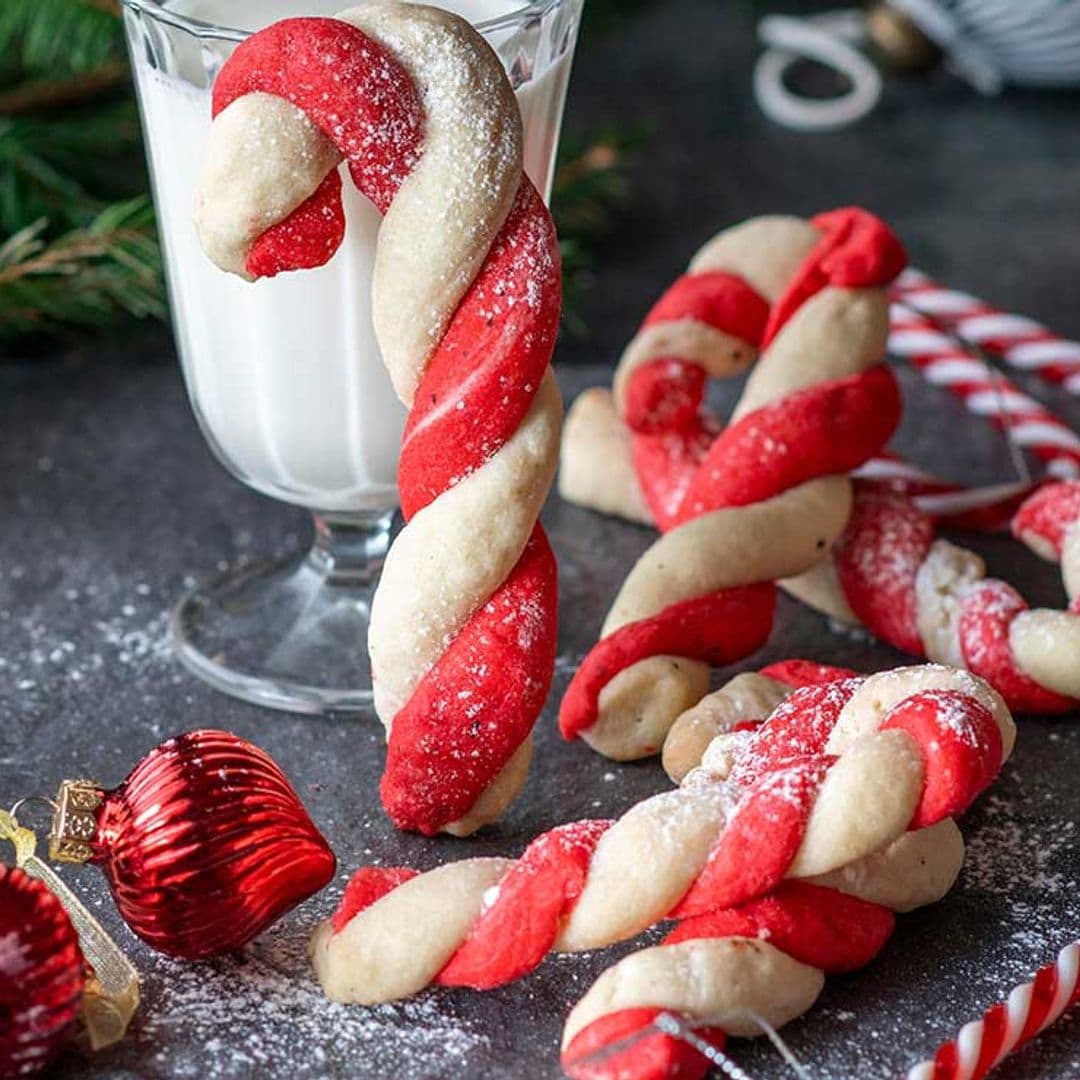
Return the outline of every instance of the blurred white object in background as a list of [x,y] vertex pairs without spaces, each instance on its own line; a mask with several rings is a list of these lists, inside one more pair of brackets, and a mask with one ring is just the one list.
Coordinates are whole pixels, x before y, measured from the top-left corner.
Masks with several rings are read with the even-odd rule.
[[1005,84],[1051,87],[1080,87],[1080,0],[891,0],[892,6],[906,14],[948,55],[952,67],[983,93],[998,93]]
[[[883,87],[881,72],[862,50],[873,47],[891,68],[921,66],[942,53],[950,69],[984,94],[998,93],[1006,84],[1057,88],[1080,87],[1080,0],[886,0],[865,12],[847,9],[803,17],[774,15],[761,19],[758,36],[765,48],[754,71],[754,94],[764,113],[780,125],[804,131],[827,130],[847,126],[869,113],[879,101]],[[807,96],[790,87],[785,79],[794,64],[809,60],[830,68],[849,84],[844,92],[827,98]]]
[[[802,17],[779,15],[766,16],[758,23],[759,40],[766,46],[754,69],[754,92],[760,108],[771,119],[784,126],[803,131],[831,130],[849,125],[867,114],[875,107],[882,93],[882,77],[877,67],[858,48],[869,39],[863,13],[853,10],[842,10]],[[814,61],[846,77],[851,87],[847,91],[827,98],[805,96],[789,87],[785,77],[792,65],[806,60]]]

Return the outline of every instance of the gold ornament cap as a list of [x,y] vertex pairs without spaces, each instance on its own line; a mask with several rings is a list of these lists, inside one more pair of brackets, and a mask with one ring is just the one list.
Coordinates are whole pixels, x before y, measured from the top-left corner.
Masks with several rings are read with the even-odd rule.
[[104,801],[104,795],[99,784],[95,781],[87,779],[70,779],[62,782],[55,803],[52,825],[48,839],[50,860],[63,863],[85,863],[93,857],[92,843],[97,831],[97,813]]

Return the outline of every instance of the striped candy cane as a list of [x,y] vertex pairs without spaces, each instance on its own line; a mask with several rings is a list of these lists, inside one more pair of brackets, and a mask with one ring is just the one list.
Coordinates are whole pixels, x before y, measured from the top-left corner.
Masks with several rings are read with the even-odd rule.
[[1035,486],[1027,480],[970,488],[937,478],[901,456],[885,450],[855,471],[853,475],[861,479],[874,481],[911,498],[921,510],[941,523],[960,529],[995,530],[1006,526],[1019,505]]
[[1044,463],[1048,474],[1062,479],[1080,477],[1080,437],[1064,422],[1002,374],[994,372],[960,342],[938,327],[933,320],[905,303],[894,302],[890,314],[891,329],[889,343],[890,352],[912,363],[930,383],[945,387],[961,399],[972,413],[989,419],[1007,433],[1015,446],[1028,451]]
[[925,1061],[909,1070],[906,1080],[981,1080],[1008,1055],[1037,1036],[1080,1000],[1080,942],[1074,942],[1061,950],[1055,961],[1039,970],[1033,981],[1016,987],[1004,1002],[993,1005],[981,1018],[964,1026],[956,1038],[942,1045],[932,1060]]
[[[914,365],[928,382],[944,386],[961,398],[972,413],[989,419],[1009,436],[1014,449],[1028,448],[1045,463],[1048,475],[1073,478],[1080,470],[1080,438],[1051,412],[1004,377],[989,370],[977,353],[941,329],[932,319],[919,313],[905,303],[893,302],[890,311],[890,352]],[[923,511],[957,528],[992,529],[1005,526],[1020,503],[1039,483],[1029,479],[1022,457],[1016,463],[1021,480],[971,489],[936,478],[887,450],[864,465],[855,475],[880,482],[913,498]]]
[[892,297],[919,312],[940,321],[964,339],[999,357],[1016,370],[1034,373],[1049,383],[1061,386],[1070,393],[1080,394],[1080,342],[1063,338],[1045,326],[1027,317],[1003,311],[970,294],[948,288],[918,270],[909,269],[898,278],[891,291]]

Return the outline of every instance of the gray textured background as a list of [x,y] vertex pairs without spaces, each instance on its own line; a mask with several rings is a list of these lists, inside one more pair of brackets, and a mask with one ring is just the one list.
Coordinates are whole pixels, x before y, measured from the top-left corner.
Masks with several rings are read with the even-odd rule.
[[[215,464],[196,430],[164,330],[146,329],[118,337],[85,341],[0,367],[0,756],[0,803],[85,772],[116,784],[141,754],[173,732],[201,725],[223,726],[260,743],[284,765],[340,857],[340,881],[241,957],[190,967],[155,958],[119,926],[96,870],[69,873],[133,952],[144,974],[144,1007],[127,1041],[93,1060],[69,1051],[57,1073],[109,1077],[302,1075],[542,1077],[558,1075],[556,1048],[564,1011],[619,952],[552,960],[525,982],[486,995],[439,991],[402,1006],[345,1010],[326,1004],[305,974],[302,931],[333,903],[346,873],[364,860],[428,866],[471,853],[517,853],[538,831],[574,817],[614,815],[667,784],[656,763],[616,767],[553,734],[553,709],[539,721],[539,750],[526,794],[499,827],[468,843],[395,835],[381,817],[375,789],[383,755],[374,719],[314,721],[261,710],[223,698],[178,669],[168,656],[164,615],[191,575],[211,574],[220,563],[306,542],[305,515],[246,491]],[[650,118],[658,134],[635,170],[636,198],[584,308],[593,338],[562,341],[557,357],[566,394],[599,381],[646,306],[713,229],[757,211],[809,212],[846,202],[861,202],[893,221],[923,269],[1080,336],[1076,259],[1080,182],[1076,99],[1018,95],[986,102],[944,77],[893,86],[874,119],[843,135],[799,136],[770,127],[749,102],[752,14],[742,4],[661,4],[613,34],[585,38],[571,92],[568,131]],[[906,916],[880,959],[859,974],[831,980],[818,1007],[784,1033],[815,1079],[894,1077],[1080,932],[1075,828],[1080,730],[1068,721],[1024,720],[1016,755],[999,784],[965,819],[970,862],[955,893],[932,909]],[[651,539],[647,531],[554,502],[546,514],[562,569],[561,692],[568,668],[589,647],[622,575]],[[909,411],[897,446],[946,475],[981,481],[1007,476],[1007,458],[995,437],[948,398],[905,378]],[[870,670],[902,660],[888,648],[831,633],[820,619],[784,600],[770,645],[752,664],[796,654]],[[1003,1078],[1080,1076],[1080,1017],[1075,1016],[999,1072]],[[1062,603],[1057,573],[1003,537],[973,543],[1034,602]],[[741,1043],[732,1052],[756,1078],[790,1075],[769,1046]],[[1076,422],[1077,406],[1032,386]]]

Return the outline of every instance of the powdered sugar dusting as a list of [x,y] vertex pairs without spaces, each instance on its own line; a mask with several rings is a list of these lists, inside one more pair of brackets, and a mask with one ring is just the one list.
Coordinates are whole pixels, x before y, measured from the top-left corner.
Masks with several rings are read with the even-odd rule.
[[[1075,891],[1075,882],[1059,868],[1063,857],[1077,843],[1077,823],[1068,817],[1060,820],[1052,831],[1040,831],[1034,837],[1019,816],[1017,803],[995,792],[986,797],[984,809],[987,820],[969,836],[963,880],[965,887],[982,894],[1004,897],[1013,902],[1017,900],[1018,882],[1023,881],[1029,890],[1049,901]],[[1027,907],[1034,912],[1038,906],[1027,903]]]
[[159,997],[135,1036],[157,1048],[145,1056],[139,1075],[208,1079],[275,1075],[283,1062],[310,1075],[339,1075],[345,1061],[354,1074],[408,1078],[475,1073],[489,1037],[452,1016],[432,996],[374,1008],[345,1007],[327,1000],[312,974],[306,955],[309,922],[293,918],[258,941],[247,954],[193,966],[156,955],[144,977]]
[[937,724],[953,733],[959,741],[975,749],[986,751],[987,747],[982,728],[973,720],[971,704],[966,696],[943,690],[928,690],[920,694],[921,699],[934,703],[936,711],[935,719]]

